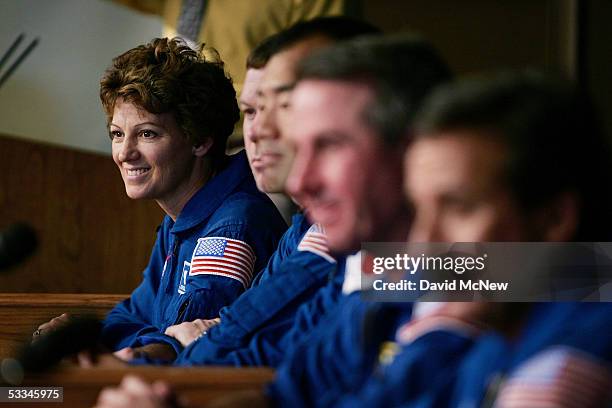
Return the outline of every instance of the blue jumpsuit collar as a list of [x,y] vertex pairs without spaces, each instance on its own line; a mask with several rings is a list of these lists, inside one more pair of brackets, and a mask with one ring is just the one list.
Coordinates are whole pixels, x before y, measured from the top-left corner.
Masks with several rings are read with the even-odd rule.
[[230,194],[247,178],[252,178],[245,151],[242,151],[237,154],[227,157],[227,161],[225,167],[214,177],[205,184],[187,203],[179,215],[171,230],[172,233],[178,233],[194,227],[198,225],[211,216]]

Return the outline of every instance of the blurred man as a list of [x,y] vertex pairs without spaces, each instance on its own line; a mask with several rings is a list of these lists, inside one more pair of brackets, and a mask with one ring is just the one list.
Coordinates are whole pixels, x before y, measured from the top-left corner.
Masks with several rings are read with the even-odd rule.
[[[471,242],[484,241],[610,241],[612,194],[607,187],[612,181],[609,165],[612,157],[608,143],[597,123],[588,102],[568,85],[549,81],[536,74],[503,75],[490,81],[470,81],[441,90],[431,100],[422,115],[416,141],[406,158],[406,190],[416,210],[411,239],[421,241]],[[606,406],[609,402],[610,367],[612,362],[611,303],[542,303],[529,306],[478,303],[472,304],[455,304],[453,309],[441,310],[464,325],[481,320],[498,333],[482,337],[476,329],[477,343],[456,370],[455,396],[448,404],[455,406],[479,406],[495,400],[498,407],[567,407]],[[457,337],[465,335],[456,330],[446,330]]]
[[[344,307],[334,324],[294,350],[277,372],[277,380],[269,393],[279,406],[429,406],[468,407],[491,406],[496,399],[500,407],[606,406],[610,384],[612,304],[608,303],[455,303],[438,304],[415,316],[412,304],[365,305],[354,302]],[[497,241],[607,241],[612,221],[610,192],[600,188],[610,183],[610,149],[583,100],[566,88],[531,75],[517,75],[489,81],[450,85],[431,97],[418,121],[416,140],[405,157],[405,190],[416,212],[410,238],[419,241],[472,242]],[[387,362],[379,359],[385,352],[385,340],[393,340],[396,346]]]
[[[292,94],[288,121],[294,128],[286,133],[296,147],[296,158],[288,182],[288,190],[307,207],[312,220],[323,225],[327,233],[330,250],[350,254],[360,250],[363,242],[405,241],[410,226],[411,214],[401,191],[403,155],[412,135],[412,121],[421,102],[433,87],[450,79],[450,71],[426,43],[405,37],[382,39],[366,39],[323,51],[303,62],[298,73],[299,80]],[[371,354],[355,347],[360,344],[363,327],[360,322],[369,308],[358,295],[346,297],[323,324],[304,341],[297,342],[279,369],[277,378],[267,397],[283,406],[307,406],[333,402],[334,397],[358,385],[363,377],[371,374]],[[345,294],[360,287],[361,261],[359,256],[354,264],[351,256],[347,261],[346,274],[341,280]],[[353,329],[347,337],[338,338],[329,335],[337,329],[348,325]]]
[[[270,394],[279,406],[424,406],[577,407],[609,405],[610,366],[612,361],[611,305],[607,303],[546,303],[522,306],[511,304],[451,303],[419,317],[410,316],[411,306],[362,307],[357,302],[342,309],[327,331],[319,331],[293,351],[277,373],[277,381]],[[457,241],[476,241],[517,239],[607,241],[612,221],[610,192],[600,187],[610,184],[610,149],[584,101],[569,89],[529,74],[447,87],[433,97],[422,114],[416,141],[406,157],[406,191],[415,208],[415,223],[411,238]],[[377,355],[386,330],[401,346],[389,364],[378,364]],[[355,363],[354,355],[364,356]],[[507,225],[506,216],[515,222]]]

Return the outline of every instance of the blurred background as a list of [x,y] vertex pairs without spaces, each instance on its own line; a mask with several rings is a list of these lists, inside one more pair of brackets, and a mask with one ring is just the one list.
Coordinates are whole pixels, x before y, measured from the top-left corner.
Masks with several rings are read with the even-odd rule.
[[[239,91],[247,52],[263,38],[299,20],[327,14],[345,14],[366,19],[388,32],[411,31],[432,41],[459,75],[511,68],[536,67],[574,79],[592,94],[602,113],[609,135],[612,128],[612,24],[612,0],[287,0],[0,0],[0,55],[4,55],[21,33],[23,40],[0,70],[0,77],[36,37],[39,42],[0,87],[0,256],[3,231],[19,220],[32,225],[39,238],[39,249],[25,262],[0,272],[0,292],[128,293],[140,282],[162,213],[155,203],[132,201],[126,197],[120,177],[110,157],[110,145],[98,93],[99,78],[115,56],[155,37],[181,35],[196,43],[203,41],[219,50]],[[229,144],[239,147],[241,137],[238,127]]]

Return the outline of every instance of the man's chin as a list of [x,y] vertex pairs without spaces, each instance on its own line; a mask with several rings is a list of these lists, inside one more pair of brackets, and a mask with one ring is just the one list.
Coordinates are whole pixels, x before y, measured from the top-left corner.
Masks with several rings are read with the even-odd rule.
[[270,178],[260,177],[256,179],[256,184],[259,190],[266,193],[270,194],[279,193],[284,193],[284,186],[281,180],[274,178]]

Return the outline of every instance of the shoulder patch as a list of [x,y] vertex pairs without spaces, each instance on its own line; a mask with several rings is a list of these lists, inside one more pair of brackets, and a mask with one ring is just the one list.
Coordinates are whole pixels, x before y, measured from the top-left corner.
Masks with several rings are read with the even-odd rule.
[[456,317],[433,313],[423,317],[411,320],[399,327],[396,333],[396,339],[399,344],[404,345],[408,344],[420,337],[430,332],[442,330],[452,332],[465,337],[474,338],[481,334],[484,329],[484,327],[478,325],[473,322],[469,322]]
[[501,385],[497,401],[494,406],[498,408],[529,407],[536,408],[543,407],[605,407],[610,403],[610,388],[612,384],[612,374],[607,366],[592,356],[569,347],[557,346],[536,355],[529,359],[510,374],[506,382]]
[[189,272],[189,276],[201,275],[204,274],[221,276],[237,280],[246,288],[248,288],[253,277],[253,271],[256,257],[254,252],[250,245],[243,241],[222,237],[204,237],[199,238],[193,253],[191,261],[191,268]]
[[325,259],[329,262],[335,263],[336,261],[329,253],[327,245],[327,239],[325,233],[319,224],[313,224],[307,231],[300,241],[297,248],[300,251],[311,252]]

